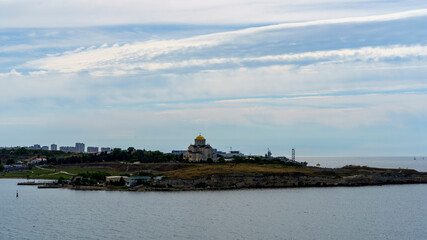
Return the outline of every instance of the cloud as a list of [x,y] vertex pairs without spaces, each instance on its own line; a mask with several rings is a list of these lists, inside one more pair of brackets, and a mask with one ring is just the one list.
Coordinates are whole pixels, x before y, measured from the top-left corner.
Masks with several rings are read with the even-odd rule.
[[112,0],[94,0],[89,3],[83,0],[66,1],[62,0],[35,0],[31,1],[19,0],[2,0],[0,4],[0,27],[6,28],[15,27],[63,27],[96,26],[134,24],[170,23],[191,24],[235,24],[285,22],[289,22],[326,19],[332,16],[340,17],[351,16],[361,16],[377,14],[383,14],[397,11],[426,8],[427,4],[422,1],[376,1],[354,0],[350,1],[330,0],[284,1],[269,0],[257,1],[234,0],[230,1],[218,0],[214,1],[210,0],[203,1],[185,0],[178,2],[167,0],[160,0],[155,2],[148,0],[123,0],[119,2]]
[[[91,47],[87,48],[81,47],[73,51],[68,51],[61,54],[53,54],[46,57],[30,61],[19,67],[23,68],[68,73],[84,71],[96,76],[114,76],[143,73],[152,71],[176,69],[192,69],[196,71],[200,68],[204,69],[234,67],[249,64],[267,65],[276,64],[306,64],[311,61],[375,61],[394,58],[425,57],[427,51],[425,43],[411,44],[391,44],[387,41],[372,43],[377,46],[368,46],[354,47],[361,43],[350,43],[348,47],[340,41],[337,49],[320,50],[313,46],[309,48],[295,47],[296,42],[289,42],[288,48],[284,48],[283,44],[288,42],[289,33],[287,31],[294,28],[300,29],[301,41],[298,45],[306,45],[311,42],[304,38],[306,30],[300,28],[311,26],[370,23],[404,19],[416,16],[427,16],[427,9],[408,11],[391,14],[371,16],[321,20],[296,23],[288,23],[258,27],[245,28],[241,30],[215,33],[178,39],[160,40],[152,40],[127,44],[115,44],[111,46],[104,44],[97,48]],[[351,31],[341,37],[354,38],[361,38]],[[320,36],[325,41],[338,42],[332,37]],[[277,54],[271,55],[271,49],[277,49]],[[316,33],[312,37],[319,37],[315,30],[310,30]],[[292,49],[298,49],[296,53],[291,53]]]
[[298,67],[290,65],[277,65],[257,67],[244,67],[198,71],[194,72],[175,72],[150,74],[121,77],[96,77],[85,74],[66,73],[46,74],[42,71],[38,74],[27,75],[0,78],[3,87],[0,97],[0,106],[5,107],[11,106],[15,109],[25,108],[27,102],[37,103],[39,107],[52,105],[82,108],[97,108],[105,106],[130,106],[139,105],[152,109],[169,109],[172,103],[184,103],[188,104],[200,101],[225,101],[232,105],[236,101],[248,101],[255,105],[270,105],[275,103],[258,100],[271,97],[279,98],[310,97],[332,95],[346,95],[379,93],[414,92],[425,91],[427,87],[424,77],[427,73],[426,62],[418,59],[413,59],[402,62],[365,62],[361,61],[351,62],[320,62]]
[[10,72],[6,73],[0,73],[0,78],[9,77],[18,77],[23,75],[19,72],[18,72],[14,69],[13,68]]
[[32,72],[29,72],[30,77],[31,76],[35,76],[46,75],[47,73],[47,71],[36,71]]
[[[325,51],[316,51],[293,54],[270,55],[258,57],[194,59],[188,60],[180,60],[165,62],[157,60],[152,61],[150,60],[156,56],[170,53],[183,48],[196,47],[203,47],[204,43],[200,43],[200,45],[176,45],[156,51],[155,43],[152,48],[144,44],[140,46],[134,45],[117,46],[110,48],[101,48],[85,51],[81,49],[57,57],[54,56],[28,62],[24,67],[36,69],[41,69],[54,72],[69,73],[86,71],[95,76],[115,76],[142,73],[142,72],[196,67],[194,71],[198,71],[197,67],[210,68],[218,69],[217,65],[226,64],[222,68],[227,68],[252,63],[274,65],[280,64],[297,65],[318,62],[348,62],[361,61],[365,62],[414,58],[425,58],[427,55],[427,45],[402,46],[398,45],[379,47],[365,47],[353,49],[344,49]],[[158,44],[164,46],[168,44]]]

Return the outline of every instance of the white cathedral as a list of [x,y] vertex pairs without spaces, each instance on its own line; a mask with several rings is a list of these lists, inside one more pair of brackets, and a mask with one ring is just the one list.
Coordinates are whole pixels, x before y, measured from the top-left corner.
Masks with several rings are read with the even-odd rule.
[[217,160],[217,155],[218,154],[214,153],[213,149],[210,145],[206,144],[206,139],[202,136],[200,135],[195,138],[195,144],[189,146],[187,151],[183,154],[183,158],[191,162],[195,162],[208,161],[210,158],[213,162]]

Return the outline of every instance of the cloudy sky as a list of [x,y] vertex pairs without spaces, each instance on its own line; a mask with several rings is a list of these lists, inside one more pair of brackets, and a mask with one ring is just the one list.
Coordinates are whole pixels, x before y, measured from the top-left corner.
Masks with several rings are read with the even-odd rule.
[[275,155],[290,155],[291,148],[295,147],[299,156],[398,156],[427,155],[427,2],[411,0],[302,0],[298,1],[250,0],[181,1],[163,0],[91,0],[0,0],[0,146],[43,144],[72,145],[76,142],[84,142],[87,146],[136,147],[168,152],[174,149],[186,149],[200,131],[214,148],[225,151],[240,150],[247,154],[264,154],[269,147]]

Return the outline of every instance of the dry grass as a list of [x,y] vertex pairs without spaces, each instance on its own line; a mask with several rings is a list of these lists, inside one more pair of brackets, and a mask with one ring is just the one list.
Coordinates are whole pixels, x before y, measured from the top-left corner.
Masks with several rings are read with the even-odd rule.
[[236,164],[228,163],[226,164],[195,164],[190,167],[171,171],[163,172],[163,174],[171,178],[178,179],[192,179],[210,176],[215,175],[238,174],[269,174],[292,173],[299,173],[303,174],[308,175],[322,174],[322,171],[310,168],[301,168],[285,166],[277,164],[273,164],[259,165],[242,163]]

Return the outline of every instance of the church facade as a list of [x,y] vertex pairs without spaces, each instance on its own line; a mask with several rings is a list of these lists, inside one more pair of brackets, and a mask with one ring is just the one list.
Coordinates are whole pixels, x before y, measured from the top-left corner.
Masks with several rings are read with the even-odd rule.
[[187,151],[183,154],[183,158],[191,162],[197,162],[206,161],[210,160],[215,161],[217,160],[217,155],[209,144],[206,144],[206,139],[202,136],[200,135],[195,138],[195,143],[189,146]]

